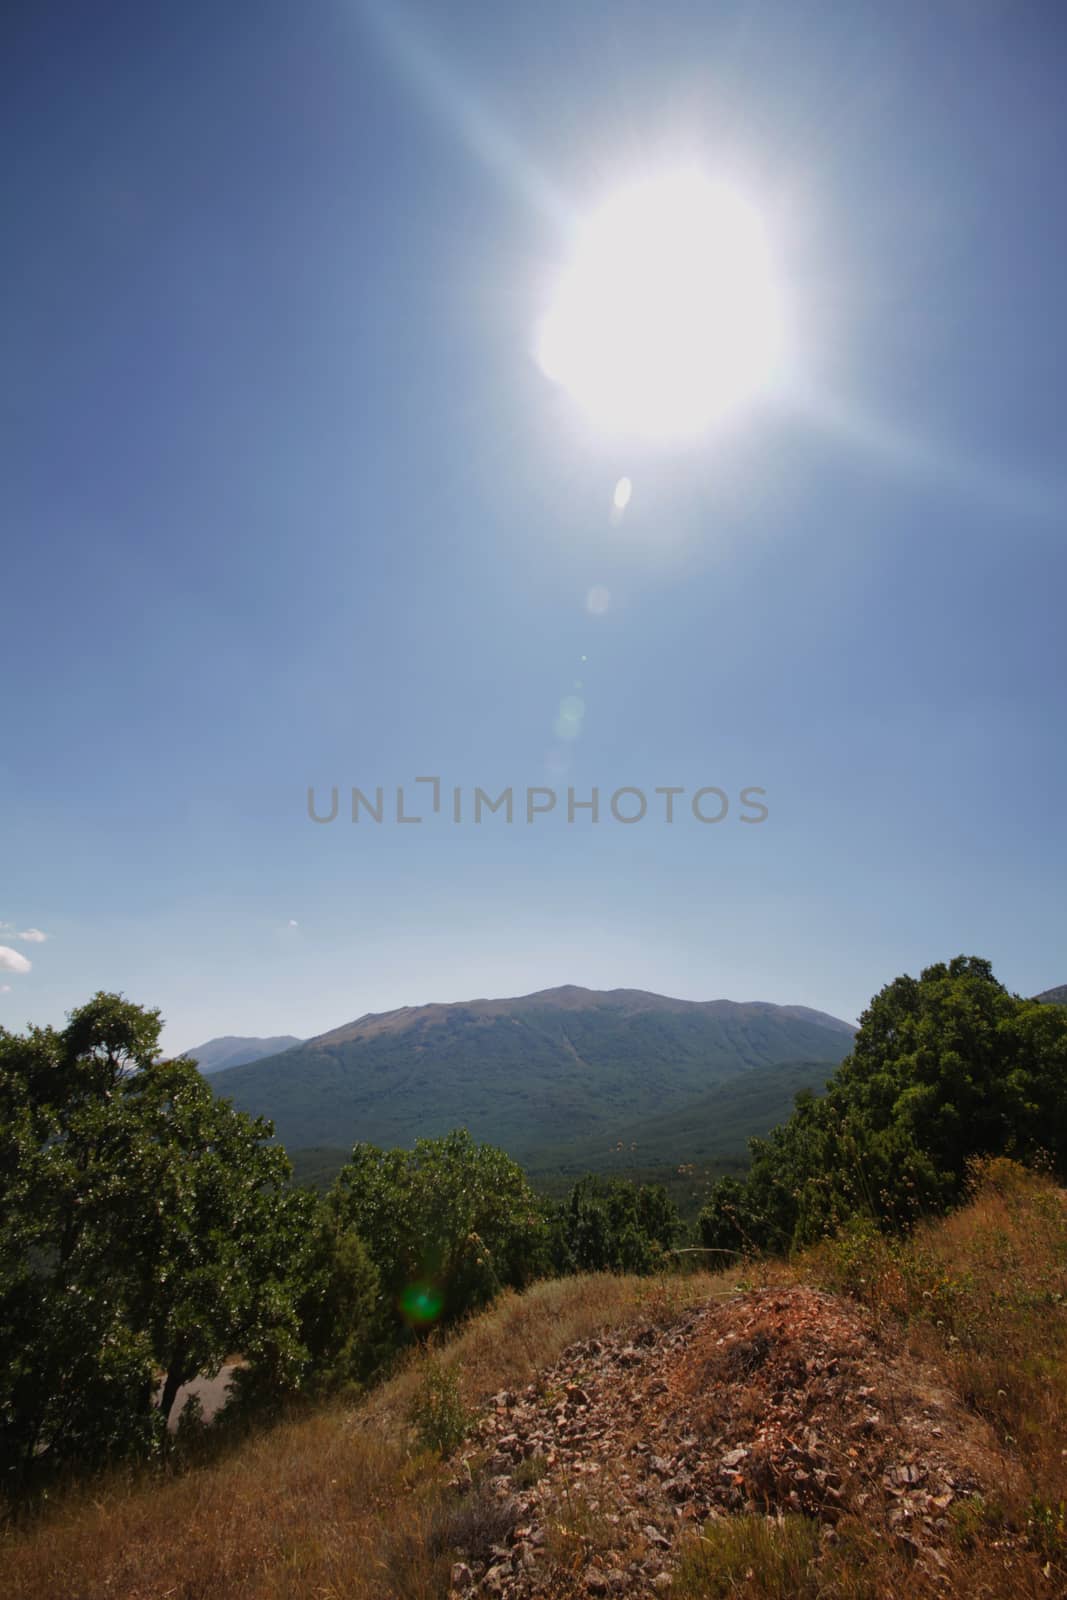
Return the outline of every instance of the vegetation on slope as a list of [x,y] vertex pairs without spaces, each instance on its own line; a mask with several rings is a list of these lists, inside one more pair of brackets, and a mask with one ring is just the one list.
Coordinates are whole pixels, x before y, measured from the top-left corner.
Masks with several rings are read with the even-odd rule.
[[[703,1202],[708,1179],[730,1173],[742,1175],[748,1164],[747,1147],[750,1138],[764,1136],[791,1114],[797,1094],[805,1090],[819,1093],[831,1070],[829,1062],[788,1061],[740,1072],[677,1111],[609,1125],[601,1135],[530,1149],[524,1166],[534,1191],[562,1199],[579,1176],[592,1172],[640,1183],[654,1182],[666,1186],[683,1217],[692,1221]],[[325,1192],[335,1180],[351,1153],[345,1148],[288,1149],[295,1181]]]
[[[188,1482],[232,1467],[234,1429],[303,1398],[327,1407],[305,1426],[372,1431],[402,1393],[425,1443],[445,1447],[465,1431],[478,1392],[459,1365],[481,1321],[462,1334],[442,1366],[439,1334],[488,1304],[569,1307],[569,1288],[535,1283],[557,1273],[651,1273],[671,1260],[680,1223],[664,1191],[588,1175],[557,1205],[540,1200],[513,1159],[458,1132],[393,1152],[361,1144],[324,1198],[295,1188],[269,1129],[216,1097],[189,1063],[158,1059],[159,1016],[101,994],[60,1029],[0,1035],[0,1199],[8,1225],[0,1241],[0,1442],[9,1493],[48,1483],[50,1469],[77,1462],[78,1471],[154,1455],[170,1470],[218,1457]],[[819,1248],[790,1267],[745,1267],[775,1279],[806,1274],[856,1296],[925,1351],[997,1430],[1005,1456],[1004,1490],[968,1510],[953,1577],[982,1578],[990,1595],[1010,1565],[1019,1594],[1063,1576],[1064,1457],[1044,1452],[1047,1423],[1067,1421],[1062,1379],[1067,1256],[1061,1191],[1003,1161],[1005,1155],[1063,1163],[1067,1150],[1067,1010],[1008,995],[984,961],[964,957],[887,986],[866,1011],[854,1048],[819,1101],[803,1096],[789,1121],[756,1146],[749,1178],[717,1186],[702,1222],[709,1249]],[[352,1593],[439,1594],[444,1553],[460,1547],[449,1485],[392,1415],[397,1439],[375,1445],[375,1468],[393,1498],[406,1486],[424,1516],[425,1549],[403,1539]],[[167,1412],[180,1381],[240,1354],[237,1400],[205,1443],[190,1423],[176,1451],[162,1449]],[[250,1595],[288,1593],[290,1549],[265,1532],[252,1558],[206,1549],[202,1578]],[[319,1561],[335,1534],[327,1528],[292,1565],[327,1593],[342,1569]],[[682,1592],[732,1593],[717,1565],[681,1563],[678,1582],[713,1585]],[[977,1157],[992,1161],[975,1205],[937,1224],[920,1220],[964,1200]],[[339,1541],[382,1533],[375,1499],[359,1503]],[[373,1391],[357,1412],[336,1405],[398,1366],[423,1376]],[[72,1593],[94,1594],[93,1580],[57,1539]],[[121,1502],[187,1491],[143,1482]],[[736,1547],[760,1551],[778,1536],[754,1528]],[[10,1541],[14,1572],[33,1542],[32,1532]],[[896,1550],[881,1576],[902,1587]],[[885,1593],[852,1585],[846,1560],[844,1596]],[[615,1287],[601,1291],[604,1312],[621,1304]],[[883,1558],[866,1528],[863,1560]],[[1025,1505],[1017,1485],[1020,1460],[1029,1486]],[[120,1569],[135,1576],[136,1550]]]
[[832,1070],[829,1063],[822,1061],[783,1061],[737,1074],[679,1109],[608,1127],[602,1135],[550,1146],[531,1153],[527,1164],[531,1174],[597,1172],[626,1175],[627,1169],[689,1164],[707,1167],[737,1160],[750,1138],[765,1134],[789,1116],[800,1092],[820,1093]]
[[369,1380],[422,1331],[456,1321],[502,1292],[550,1274],[602,1268],[651,1272],[678,1233],[678,1216],[662,1191],[619,1184],[578,1186],[566,1207],[540,1201],[512,1159],[459,1131],[400,1152],[359,1144],[325,1197],[292,1186],[286,1153],[271,1141],[271,1128],[218,1099],[190,1061],[158,1058],[159,1014],[102,993],[72,1015],[66,1028],[0,1034],[0,1200],[6,1225],[0,1237],[0,1489],[15,1498],[32,1491],[69,1463],[84,1471],[121,1458],[160,1455],[174,1401],[182,1385],[238,1356],[236,1404],[247,1411]]
[[744,1071],[798,1058],[836,1066],[852,1043],[847,1025],[793,1008],[756,1004],[681,1002],[661,996],[565,991],[515,1000],[437,1007],[367,1019],[280,1055],[213,1076],[215,1090],[251,1114],[269,1118],[287,1148],[350,1145],[357,1140],[408,1147],[418,1136],[436,1136],[460,1124],[528,1166],[542,1148],[580,1137],[611,1139],[641,1119],[683,1108],[723,1080]]
[[[0,1548],[4,1592],[14,1600],[49,1600],[56,1594],[145,1600],[165,1592],[176,1600],[224,1594],[236,1600],[304,1600],[308,1594],[359,1600],[446,1600],[453,1564],[474,1540],[510,1542],[479,1485],[485,1456],[470,1455],[471,1479],[421,1441],[415,1418],[426,1418],[429,1395],[464,1434],[491,1396],[523,1389],[577,1343],[626,1326],[667,1331],[692,1307],[802,1281],[863,1302],[874,1319],[875,1338],[935,1368],[946,1388],[993,1429],[992,1482],[982,1495],[952,1501],[935,1562],[867,1514],[845,1513],[823,1537],[818,1517],[738,1511],[672,1542],[673,1592],[692,1600],[739,1594],[757,1600],[823,1596],[830,1600],[879,1600],[887,1594],[1053,1600],[1067,1585],[1067,1469],[1061,1443],[1067,1432],[1067,1206],[1050,1182],[1001,1163],[985,1171],[965,1208],[894,1243],[875,1230],[857,1231],[798,1260],[713,1279],[572,1278],[501,1296],[495,1305],[443,1341],[412,1350],[401,1372],[357,1405],[333,1403],[238,1442],[216,1444],[214,1458],[161,1479],[119,1475],[90,1492],[75,1492],[25,1528],[11,1527]],[[650,1550],[642,1524],[614,1524],[594,1515],[577,1475],[565,1494],[548,1505],[554,1595],[575,1595],[574,1561],[597,1562],[598,1541],[611,1539],[625,1562]],[[516,1494],[528,1495],[544,1467],[523,1461],[513,1468]],[[749,1368],[735,1362],[740,1390]]]
[[906,1228],[924,1214],[946,1210],[962,1196],[969,1161],[976,1156],[1008,1155],[1030,1160],[1043,1152],[1059,1166],[1067,1159],[1067,1009],[1013,996],[995,979],[988,961],[963,956],[927,968],[918,980],[904,975],[882,989],[864,1013],[851,1051],[818,1100],[802,1095],[792,1116],[766,1139],[753,1141],[751,1170],[745,1180],[723,1179],[714,1188],[701,1220],[704,1243],[709,1247],[781,1249],[813,1242],[855,1215],[866,1215],[887,1230]]

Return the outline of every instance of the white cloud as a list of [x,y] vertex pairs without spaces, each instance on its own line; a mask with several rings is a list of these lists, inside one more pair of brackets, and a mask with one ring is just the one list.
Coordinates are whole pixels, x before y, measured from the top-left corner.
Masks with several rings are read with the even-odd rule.
[[20,953],[6,946],[0,945],[0,970],[8,971],[19,974],[29,973],[32,963]]
[[295,928],[299,926],[298,920],[294,919],[289,919],[288,924],[289,928]]
[[45,942],[47,938],[47,934],[40,930],[35,928],[30,928],[14,934],[20,942],[41,943]]
[[0,985],[0,994],[10,993],[12,989],[11,984],[4,984]]

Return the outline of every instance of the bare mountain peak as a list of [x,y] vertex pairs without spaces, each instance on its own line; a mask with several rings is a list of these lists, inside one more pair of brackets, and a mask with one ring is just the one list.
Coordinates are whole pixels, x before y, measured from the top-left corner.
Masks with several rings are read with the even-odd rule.
[[851,1023],[805,1006],[783,1006],[767,1001],[736,1002],[728,999],[694,1001],[637,989],[596,990],[576,985],[562,985],[520,996],[492,998],[485,997],[453,1002],[436,1002],[402,1007],[383,1013],[368,1013],[308,1041],[311,1045],[325,1047],[463,1021],[504,1018],[522,1019],[535,1014],[597,1011],[632,1016],[650,1012],[706,1014],[725,1018],[775,1013],[850,1035],[855,1031]]

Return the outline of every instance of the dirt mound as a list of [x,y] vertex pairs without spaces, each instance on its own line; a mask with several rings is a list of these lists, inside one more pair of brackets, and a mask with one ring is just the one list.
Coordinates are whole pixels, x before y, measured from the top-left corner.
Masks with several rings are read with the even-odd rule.
[[855,1513],[931,1563],[948,1535],[950,1506],[995,1481],[1002,1464],[983,1425],[853,1304],[799,1285],[745,1293],[685,1315],[666,1329],[651,1326],[577,1344],[523,1393],[502,1392],[481,1420],[455,1482],[505,1506],[511,1531],[482,1552],[472,1546],[453,1572],[453,1590],[519,1596],[558,1593],[564,1572],[569,1593],[652,1595],[669,1591],[678,1541],[711,1518],[739,1513],[800,1512],[817,1519],[830,1541],[840,1518]]

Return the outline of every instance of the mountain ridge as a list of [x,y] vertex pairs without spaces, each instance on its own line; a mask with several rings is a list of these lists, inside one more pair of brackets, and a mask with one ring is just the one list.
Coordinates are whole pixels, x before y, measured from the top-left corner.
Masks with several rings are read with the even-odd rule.
[[212,1075],[216,1089],[243,1109],[272,1120],[278,1139],[292,1148],[371,1142],[398,1146],[462,1125],[521,1159],[538,1149],[585,1136],[596,1137],[656,1113],[676,1111],[739,1071],[802,1059],[836,1066],[852,1044],[852,1024],[806,1007],[776,1005],[770,1002],[690,1001],[632,989],[601,991],[567,985],[522,996],[402,1007],[387,1013],[368,1013],[277,1054]]
[[448,1013],[485,1017],[508,1015],[519,1004],[531,1009],[557,1010],[614,1009],[633,1016],[643,1010],[694,1012],[724,1016],[771,1007],[784,1016],[794,1017],[851,1036],[855,1027],[842,1019],[806,1006],[783,1006],[761,1000],[740,1002],[722,998],[706,1001],[694,1001],[637,989],[595,990],[576,985],[563,985],[522,995],[449,1002],[427,1002],[418,1006],[407,1006],[380,1013],[370,1012],[327,1032],[309,1037],[304,1044],[326,1046],[389,1032],[403,1032],[423,1021],[443,1020]]
[[209,1075],[280,1053],[303,1042],[298,1036],[288,1035],[262,1037],[226,1035],[213,1038],[179,1053],[180,1058],[195,1060],[201,1073]]

